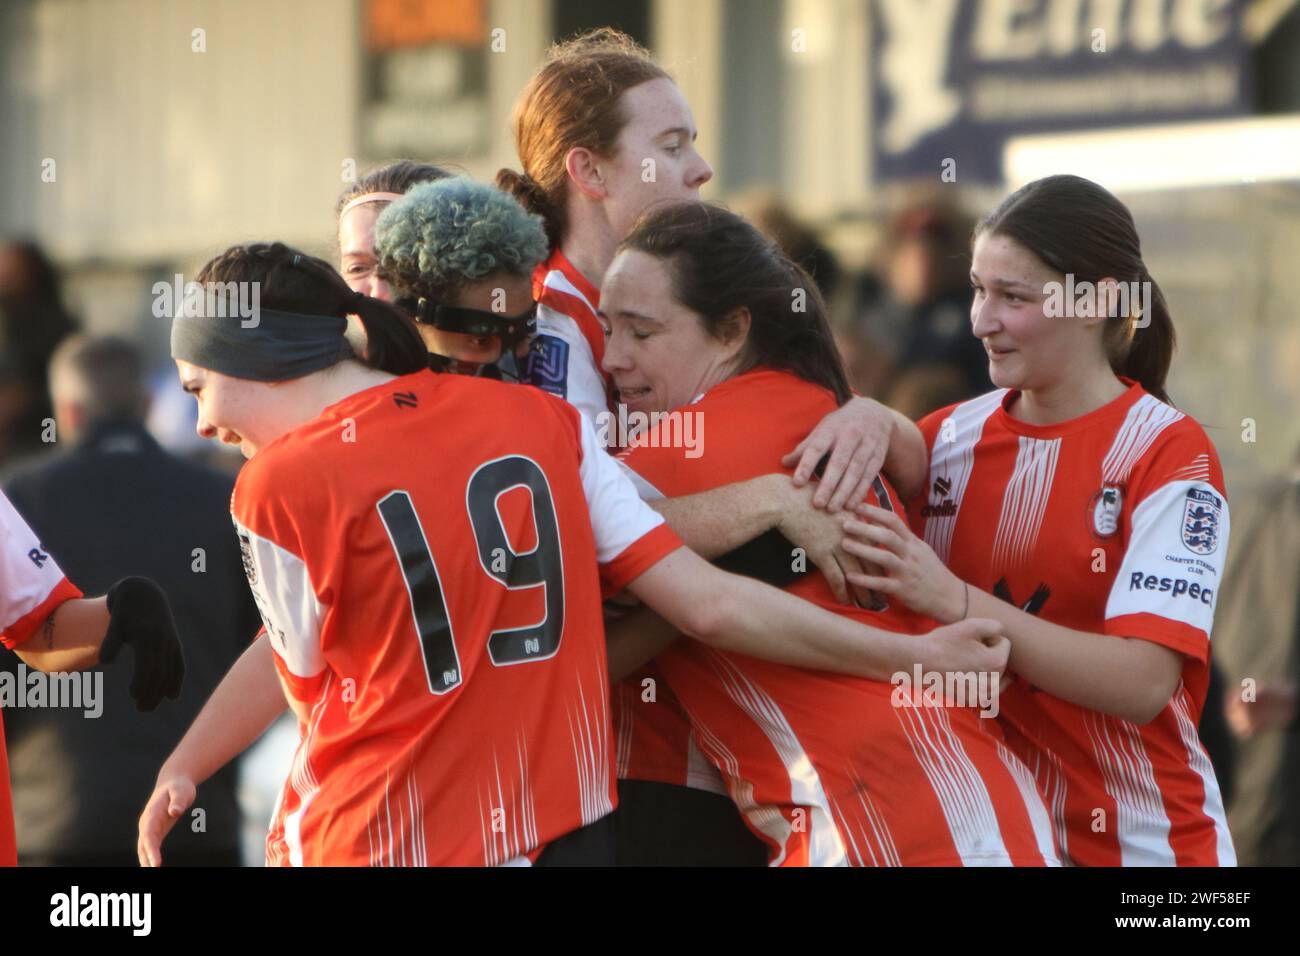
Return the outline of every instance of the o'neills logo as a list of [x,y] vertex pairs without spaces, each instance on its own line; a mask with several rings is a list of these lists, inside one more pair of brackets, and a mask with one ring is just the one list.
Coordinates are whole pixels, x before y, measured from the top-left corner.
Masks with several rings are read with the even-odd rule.
[[951,480],[945,476],[939,476],[933,481],[932,490],[934,495],[940,502],[936,504],[928,503],[921,508],[922,517],[940,517],[955,516],[957,512],[957,506],[948,496],[951,491]]

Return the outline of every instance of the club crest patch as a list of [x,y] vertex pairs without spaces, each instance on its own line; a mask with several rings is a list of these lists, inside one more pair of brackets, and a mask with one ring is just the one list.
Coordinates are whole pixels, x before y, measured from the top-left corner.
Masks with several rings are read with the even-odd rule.
[[1189,551],[1199,555],[1208,555],[1216,551],[1219,543],[1219,528],[1222,511],[1222,500],[1215,494],[1204,489],[1194,488],[1188,491],[1185,499],[1182,526],[1182,541]]
[[1118,531],[1123,504],[1123,490],[1119,485],[1105,484],[1093,496],[1089,504],[1090,526],[1093,534],[1099,538],[1108,538]]

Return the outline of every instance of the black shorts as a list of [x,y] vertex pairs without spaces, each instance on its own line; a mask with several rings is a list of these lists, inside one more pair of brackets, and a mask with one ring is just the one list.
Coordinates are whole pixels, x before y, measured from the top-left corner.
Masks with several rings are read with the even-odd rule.
[[609,867],[615,865],[615,829],[613,815],[607,815],[603,818],[564,835],[551,842],[539,856],[535,864],[539,867]]
[[768,853],[765,845],[750,832],[730,797],[688,787],[648,781],[618,780],[619,806],[614,813],[617,866],[766,866]]

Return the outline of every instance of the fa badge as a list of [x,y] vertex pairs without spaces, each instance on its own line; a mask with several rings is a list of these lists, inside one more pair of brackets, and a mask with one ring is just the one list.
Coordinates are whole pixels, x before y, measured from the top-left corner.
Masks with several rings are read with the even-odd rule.
[[1182,526],[1182,541],[1191,552],[1201,555],[1208,555],[1216,551],[1219,541],[1219,522],[1222,510],[1222,502],[1218,496],[1211,492],[1203,489],[1193,488],[1188,491],[1185,499]]
[[1108,538],[1118,530],[1123,501],[1122,491],[1119,485],[1106,484],[1094,494],[1090,502],[1091,527],[1094,535],[1100,538]]

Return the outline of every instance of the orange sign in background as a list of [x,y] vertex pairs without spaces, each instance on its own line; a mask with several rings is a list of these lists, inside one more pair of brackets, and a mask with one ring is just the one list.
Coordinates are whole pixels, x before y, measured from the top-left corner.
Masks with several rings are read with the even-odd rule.
[[365,0],[365,30],[367,49],[376,52],[441,43],[471,46],[483,43],[486,37],[486,0]]

